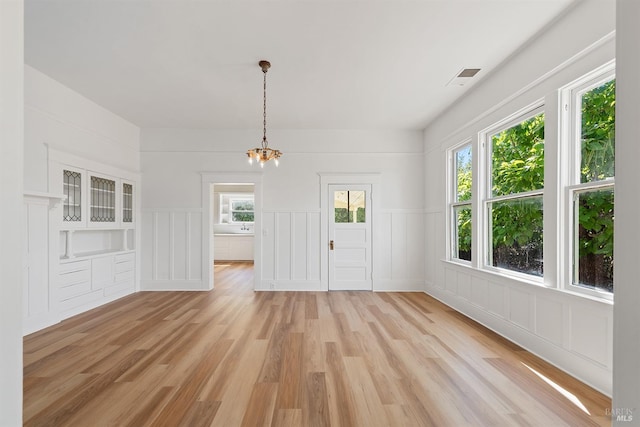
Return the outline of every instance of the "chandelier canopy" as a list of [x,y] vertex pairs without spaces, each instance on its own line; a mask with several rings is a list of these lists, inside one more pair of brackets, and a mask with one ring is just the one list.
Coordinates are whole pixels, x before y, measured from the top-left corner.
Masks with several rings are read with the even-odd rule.
[[276,149],[269,148],[266,133],[267,120],[266,109],[266,75],[271,65],[268,61],[262,59],[259,63],[263,73],[263,136],[261,146],[247,150],[247,154],[248,160],[251,165],[255,159],[263,168],[266,162],[273,159],[276,166],[278,166],[282,152]]

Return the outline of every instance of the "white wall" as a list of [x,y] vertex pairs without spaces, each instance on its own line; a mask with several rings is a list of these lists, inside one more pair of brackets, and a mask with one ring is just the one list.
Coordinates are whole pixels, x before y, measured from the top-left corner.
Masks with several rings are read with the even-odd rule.
[[[416,131],[359,131],[276,130],[270,132],[271,145],[283,151],[280,167],[269,164],[263,170],[262,199],[265,234],[262,239],[262,267],[258,274],[265,280],[275,284],[276,289],[321,289],[320,254],[320,173],[381,173],[381,187],[379,193],[381,210],[374,219],[382,231],[373,240],[385,249],[383,258],[374,260],[375,289],[423,290],[423,169],[421,133]],[[206,274],[198,273],[207,270],[197,255],[208,242],[199,229],[203,213],[200,172],[255,172],[261,169],[247,164],[245,151],[259,143],[259,131],[217,131],[170,129],[146,129],[142,131],[143,209],[143,271],[142,284],[145,289],[207,289]]]
[[0,243],[0,326],[0,426],[18,426],[22,424],[22,331],[21,327],[23,243],[22,223],[23,159],[23,72],[24,56],[23,45],[23,2],[18,0],[0,2],[0,109],[0,189]]
[[[106,302],[108,299],[95,299],[72,312],[64,314],[60,312],[56,298],[57,275],[60,248],[64,243],[58,230],[61,224],[60,208],[55,208],[56,197],[62,192],[61,177],[53,177],[60,181],[50,182],[55,162],[63,162],[76,167],[135,181],[135,190],[140,191],[139,173],[140,167],[140,132],[139,128],[26,64],[24,70],[24,199],[26,219],[24,234],[26,240],[24,269],[23,332],[27,334],[57,322],[63,316],[67,316]],[[102,245],[100,239],[111,236],[106,232],[78,235],[77,250],[82,250],[82,243],[93,238],[98,248]],[[139,247],[139,227],[134,235],[132,247]]]
[[617,64],[616,155],[616,172],[615,207],[616,211],[615,246],[616,261],[614,269],[615,285],[613,389],[613,415],[622,415],[619,425],[631,425],[640,426],[640,326],[640,293],[638,275],[640,230],[638,226],[638,213],[640,209],[638,194],[638,182],[640,182],[640,169],[637,162],[640,157],[640,102],[640,86],[637,79],[640,74],[640,51],[637,44],[640,39],[640,3],[635,0],[618,0],[617,5]]
[[[474,156],[478,159],[478,133],[489,126],[540,99],[544,99],[546,108],[545,153],[547,164],[558,164],[554,153],[558,143],[557,121],[552,118],[558,115],[557,89],[615,57],[615,5],[612,1],[586,0],[574,8],[515,54],[495,72],[471,90],[469,94],[436,119],[424,132],[426,171],[427,292],[609,395],[612,393],[611,376],[613,361],[612,335],[613,331],[613,308],[610,302],[597,301],[553,289],[562,273],[556,261],[563,255],[553,242],[557,233],[557,217],[545,216],[545,288],[484,271],[478,261],[475,268],[446,261],[446,179],[447,149],[469,138],[475,143]],[[549,184],[545,189],[544,208],[553,211],[560,197],[560,190]],[[557,168],[546,167],[545,182],[556,182]]]
[[48,160],[47,145],[58,150],[107,165],[133,172],[140,172],[140,129],[134,125],[63,85],[30,66],[25,65],[25,166],[24,171],[26,191],[48,192]]

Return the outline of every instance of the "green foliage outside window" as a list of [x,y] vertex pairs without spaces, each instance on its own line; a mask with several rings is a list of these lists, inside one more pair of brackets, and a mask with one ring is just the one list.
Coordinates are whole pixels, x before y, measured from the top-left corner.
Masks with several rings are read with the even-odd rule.
[[[472,153],[471,146],[469,145],[459,150],[455,153],[455,169],[456,190],[455,201],[460,202],[471,201],[472,193]],[[470,203],[456,207],[454,214],[454,219],[457,229],[456,234],[457,244],[455,256],[459,259],[471,261],[471,253],[472,213]]]
[[[614,217],[613,188],[599,191],[591,191],[580,195],[577,200],[578,222],[578,273],[577,284],[613,292],[613,249]],[[581,116],[581,162],[580,179],[581,183],[601,181],[614,176],[615,144],[615,79],[585,93],[582,97]]]
[[254,212],[254,200],[231,200],[231,206],[232,222],[254,222],[255,217]]
[[[354,211],[350,211],[346,208],[335,208],[335,223],[353,223],[353,217]],[[356,209],[356,222],[361,223],[365,223],[365,208],[360,207]]]
[[232,213],[232,218],[233,222],[254,222],[254,212],[245,212],[237,211]]
[[[544,114],[539,114],[519,124],[492,136],[492,193],[494,197],[523,193],[543,189],[544,185]],[[542,259],[543,237],[541,196],[533,199],[517,199],[509,201],[493,203],[491,207],[492,227],[492,265],[525,273],[541,276],[543,272]]]

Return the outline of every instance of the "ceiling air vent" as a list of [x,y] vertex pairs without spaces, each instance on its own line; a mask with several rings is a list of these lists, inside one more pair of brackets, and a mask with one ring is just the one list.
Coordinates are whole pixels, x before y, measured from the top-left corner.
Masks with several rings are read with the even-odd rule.
[[463,86],[471,80],[481,69],[477,68],[465,68],[458,72],[445,86]]

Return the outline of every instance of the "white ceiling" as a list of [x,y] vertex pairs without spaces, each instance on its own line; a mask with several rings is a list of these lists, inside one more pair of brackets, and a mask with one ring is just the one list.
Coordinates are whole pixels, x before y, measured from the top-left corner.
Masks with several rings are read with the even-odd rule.
[[262,128],[262,74],[256,62],[265,58],[273,63],[268,75],[268,128],[348,129],[421,129],[472,86],[445,86],[461,68],[483,68],[474,79],[475,84],[566,9],[574,0],[397,0],[393,1],[271,0],[252,1],[240,0],[25,0],[25,62],[138,126],[234,129]]

